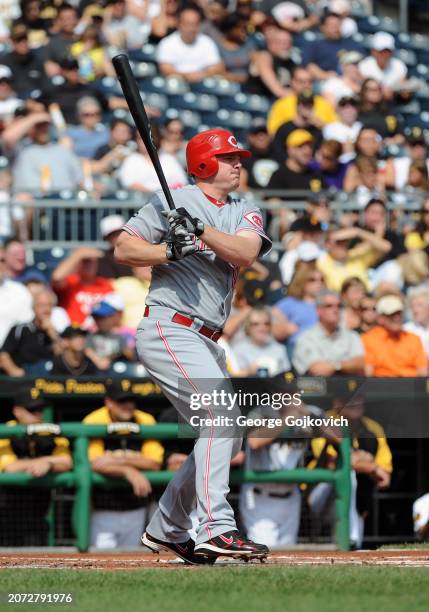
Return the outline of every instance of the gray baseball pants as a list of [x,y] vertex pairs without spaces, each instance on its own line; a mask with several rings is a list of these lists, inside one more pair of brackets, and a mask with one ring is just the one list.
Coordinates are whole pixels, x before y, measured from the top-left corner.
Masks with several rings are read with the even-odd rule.
[[[241,436],[234,427],[208,427],[201,427],[194,449],[167,487],[147,528],[149,534],[161,540],[178,543],[186,541],[192,524],[189,515],[196,505],[199,524],[197,532],[196,544],[201,543],[223,533],[236,529],[234,513],[226,498],[229,491],[230,460],[241,450]],[[209,392],[215,388],[231,393],[232,387],[227,374],[224,351],[216,343],[200,334],[197,330],[204,322],[194,320],[194,326],[189,328],[171,321],[175,311],[168,307],[150,307],[150,314],[142,320],[137,331],[137,351],[140,359],[150,376],[160,387],[165,395],[185,419],[192,415],[209,418],[221,415],[235,418],[237,413],[212,404],[194,412],[190,408],[191,395]]]

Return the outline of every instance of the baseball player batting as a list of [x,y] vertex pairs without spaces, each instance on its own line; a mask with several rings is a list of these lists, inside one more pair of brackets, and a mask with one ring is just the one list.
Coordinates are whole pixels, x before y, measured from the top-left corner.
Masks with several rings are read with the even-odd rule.
[[[165,196],[161,190],[127,222],[117,242],[115,256],[118,261],[134,266],[153,266],[153,274],[143,318],[137,331],[137,349],[139,357],[149,374],[180,413],[189,413],[190,397],[200,390],[200,381],[210,379],[216,387],[232,390],[226,367],[224,350],[217,345],[224,323],[229,316],[235,283],[241,266],[248,266],[271,248],[271,240],[265,235],[260,209],[241,200],[233,199],[229,194],[239,188],[241,157],[249,156],[250,152],[239,147],[233,134],[225,129],[210,129],[195,136],[189,141],[186,151],[188,171],[196,183],[171,192],[177,210],[169,210]],[[199,435],[193,451],[167,487],[159,502],[159,506],[142,537],[142,542],[155,552],[168,549],[190,564],[212,563],[217,556],[264,559],[269,552],[266,546],[252,542],[238,533],[233,511],[227,500],[231,459],[241,448],[241,436],[217,435],[212,426]],[[195,542],[189,538],[188,530],[191,526],[189,515],[196,506],[199,524]],[[207,406],[206,415],[217,416],[217,406]]]

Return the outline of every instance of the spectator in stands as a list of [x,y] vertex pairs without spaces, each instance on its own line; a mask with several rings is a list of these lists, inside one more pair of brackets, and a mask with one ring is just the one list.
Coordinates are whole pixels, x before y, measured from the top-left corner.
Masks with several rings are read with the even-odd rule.
[[[34,300],[37,293],[50,289],[49,283],[43,273],[36,268],[30,268],[21,276],[20,281],[30,292],[34,303]],[[54,305],[51,312],[51,322],[53,327],[59,335],[62,333],[66,327],[70,326],[70,319],[66,311],[61,307],[57,306],[57,299],[54,293],[53,295],[54,301]]]
[[135,15],[130,12],[128,5],[125,0],[108,0],[103,17],[103,23],[102,32],[109,46],[119,50],[125,51],[129,49],[136,49],[141,48],[145,41],[145,36],[141,26],[142,26],[141,20]]
[[[180,6],[180,0],[162,0],[160,3],[160,13],[153,17],[151,24],[151,30],[149,38],[149,42],[156,44],[162,39],[176,31],[178,26],[178,10]],[[212,2],[204,7],[206,10],[216,3]],[[226,12],[222,14],[222,18],[225,16]]]
[[[305,92],[312,91],[312,87],[313,83],[312,78],[308,70],[301,66],[296,66],[292,73],[291,84],[291,93],[273,103],[273,105],[269,113],[267,121],[267,126],[270,134],[274,134],[282,124],[294,120],[297,114],[297,106],[298,96]],[[330,103],[321,96],[315,94],[314,99],[314,117],[319,123],[319,127],[337,120],[334,109]]]
[[322,224],[316,218],[309,215],[304,215],[298,218],[290,225],[288,233],[286,236],[286,251],[281,258],[279,264],[280,273],[284,284],[289,285],[299,262],[313,263],[314,264],[322,252],[320,246],[323,236]]
[[144,304],[148,293],[151,280],[151,267],[137,267],[131,269],[132,275],[122,276],[113,280],[114,290],[121,298],[124,305],[124,309],[121,322],[122,324],[121,333],[127,330],[135,339],[136,330],[142,318],[141,311],[141,305]]
[[218,44],[219,52],[225,68],[223,76],[230,81],[246,84],[249,74],[249,67],[254,58],[254,55],[257,47],[253,39],[248,36],[247,29],[247,22],[235,13],[228,15],[220,25],[222,37]]
[[11,328],[15,325],[22,323],[26,323],[32,320],[34,315],[32,308],[32,296],[25,286],[17,282],[6,277],[5,272],[5,257],[4,250],[0,247],[0,344],[3,345],[5,339]]
[[129,266],[116,262],[113,255],[116,242],[125,223],[125,219],[121,215],[114,214],[104,217],[100,222],[100,231],[102,238],[108,243],[108,249],[104,252],[102,256],[98,261],[98,275],[105,278],[118,278],[124,276],[130,276],[132,272]]
[[[317,232],[328,229],[334,212],[331,203],[331,196],[326,192],[320,192],[318,193],[312,193],[307,196],[305,203],[305,207],[301,215],[299,215],[289,228],[289,232],[292,233],[294,238],[298,237],[300,241],[311,239],[311,237],[304,238],[302,234],[304,230],[301,224],[303,220],[307,221],[307,227],[313,231],[318,222],[321,230],[317,229]],[[314,238],[314,241],[321,242],[322,236],[319,232]],[[290,281],[284,281],[287,283]]]
[[104,425],[125,423],[123,429],[117,428],[114,433],[102,438],[91,440],[88,451],[88,455],[93,471],[109,477],[126,479],[132,487],[110,488],[94,488],[91,521],[91,545],[98,548],[136,547],[140,545],[140,539],[148,519],[147,511],[152,489],[149,481],[142,471],[159,471],[163,460],[163,447],[157,440],[143,439],[129,435],[129,424],[149,426],[155,424],[155,419],[149,414],[137,409],[137,396],[130,390],[125,390],[119,380],[106,385],[105,406],[90,413],[83,419],[83,423],[90,425],[97,424]]
[[274,145],[276,153],[279,158],[283,157],[285,153],[285,142],[289,134],[296,129],[303,129],[309,132],[313,137],[313,152],[319,147],[322,140],[322,133],[320,127],[320,123],[317,118],[314,111],[315,105],[315,98],[311,91],[305,91],[298,95],[297,100],[297,110],[296,115],[293,120],[287,122],[281,125],[276,132],[274,138]]
[[200,33],[202,17],[201,9],[197,6],[183,6],[179,13],[178,30],[162,39],[157,48],[157,59],[161,73],[165,76],[178,75],[190,82],[200,81],[206,77],[220,74],[225,70],[215,43],[208,36]]
[[348,37],[352,36],[358,32],[358,27],[356,21],[350,17],[352,9],[348,0],[331,0],[329,3],[329,12],[338,15],[341,19],[341,33],[343,37]]
[[27,257],[24,243],[16,237],[11,237],[3,243],[4,265],[5,275],[6,277],[19,282],[22,282],[22,277],[26,271],[27,265]]
[[91,25],[84,30],[79,39],[70,48],[70,55],[78,60],[79,66],[79,71],[82,78],[87,81],[92,81],[105,76],[113,76],[115,72],[105,49],[102,44],[101,33],[95,26]]
[[2,131],[7,124],[14,118],[14,114],[17,108],[24,105],[24,102],[17,96],[16,92],[12,86],[13,76],[11,69],[8,66],[0,64],[0,131]]
[[58,354],[62,351],[61,339],[52,322],[52,312],[55,302],[55,296],[49,289],[45,288],[36,293],[33,299],[34,318],[31,322],[17,325],[11,328],[1,349],[0,356],[1,367],[8,376],[19,377],[31,373],[34,366],[38,367],[41,363],[52,359],[54,355]]
[[322,38],[317,38],[306,45],[303,56],[303,65],[306,65],[312,77],[316,80],[325,80],[331,78],[336,77],[339,71],[338,59],[343,52],[355,50],[359,47],[351,38],[343,38],[341,31],[341,19],[337,14],[327,12],[322,18],[320,28],[322,34]]
[[287,346],[290,354],[292,354],[295,344],[300,334],[312,327],[318,322],[318,317],[315,303],[316,301],[316,295],[324,288],[324,279],[322,274],[317,270],[306,268],[299,268],[293,276],[287,290],[287,296],[275,304],[272,309],[273,325],[273,335],[278,341],[287,342]]
[[[317,264],[319,270],[323,273],[327,287],[331,290],[340,291],[344,281],[351,277],[359,277],[368,287],[368,269],[376,263],[382,256],[390,251],[391,245],[387,240],[371,232],[366,231],[358,227],[351,227],[342,229],[331,228],[327,233],[325,245],[327,251],[319,257]],[[361,243],[353,248],[349,248],[351,241],[359,238]]]
[[365,350],[365,372],[367,376],[384,377],[415,377],[428,375],[428,360],[421,340],[416,334],[403,330],[403,314],[404,306],[402,301],[397,295],[384,295],[377,303],[378,325],[362,335],[362,340]]
[[313,153],[312,149],[314,141],[313,136],[307,130],[301,129],[296,129],[290,133],[286,139],[287,157],[286,161],[273,174],[268,184],[268,189],[281,189],[304,190],[318,192],[322,190],[324,186],[324,182],[321,173],[311,169],[310,164]]
[[[132,153],[125,158],[119,169],[118,174],[119,181],[124,188],[135,191],[146,192],[151,192],[160,188],[160,183],[145,145],[140,135],[137,135],[137,152]],[[160,150],[159,157],[168,185],[172,188],[176,188],[187,184],[187,177],[182,167],[174,156]],[[152,125],[152,136],[155,146],[159,149],[161,140],[159,130],[156,126]]]
[[276,23],[270,24],[263,28],[266,48],[255,52],[250,68],[250,73],[249,78],[245,86],[246,91],[268,97],[283,98],[291,93],[289,87],[291,79],[291,74],[293,70],[297,65],[298,61],[294,56],[292,47],[293,43],[292,35],[286,30],[279,27]]
[[10,35],[12,46],[11,50],[2,59],[2,64],[6,65],[10,69],[12,74],[11,85],[19,97],[28,97],[32,91],[43,88],[46,83],[46,77],[43,63],[38,54],[29,47],[27,28],[22,24],[18,23],[12,27]]
[[86,346],[87,332],[79,327],[69,326],[61,333],[62,343],[62,350],[60,354],[54,357],[51,371],[51,375],[70,376],[75,377],[97,375],[99,370],[92,360],[88,356]]
[[356,156],[360,155],[361,156],[376,158],[380,157],[383,142],[382,138],[375,128],[363,126],[359,132],[357,137],[355,146]]
[[260,375],[273,377],[280,373],[290,369],[290,364],[285,347],[279,343],[273,338],[272,331],[272,321],[269,309],[262,307],[254,307],[249,313],[244,326],[245,333],[247,337],[242,341],[234,345],[233,353],[240,371],[233,373],[237,376],[242,377],[256,376]]
[[365,285],[359,277],[350,277],[342,285],[340,293],[341,301],[344,309],[343,312],[343,319],[346,326],[349,329],[358,331],[360,329],[361,319],[361,302],[366,294],[366,289]]
[[110,123],[110,134],[109,141],[97,149],[95,153],[94,158],[91,162],[91,171],[93,175],[108,179],[109,180],[114,177],[115,173],[120,166],[122,162],[131,152],[135,151],[136,146],[133,129],[125,119],[115,117]]
[[371,329],[376,325],[377,321],[376,303],[376,299],[371,294],[367,293],[362,299],[360,303],[360,309],[361,313],[360,326],[357,331],[362,334]]
[[[352,441],[351,465],[352,469],[352,492],[350,512],[350,538],[353,545],[359,549],[362,545],[364,530],[364,521],[371,509],[372,496],[375,487],[380,490],[384,490],[390,486],[392,470],[392,455],[383,429],[379,423],[364,416],[364,397],[356,396],[350,399],[346,397],[338,397],[334,400],[332,409],[327,412],[327,416],[342,416],[348,420]],[[314,438],[311,443],[312,450],[316,461],[313,467],[335,469],[337,458],[337,450],[324,438]],[[326,516],[330,514],[324,504],[318,506],[317,514]],[[310,509],[314,512],[313,504],[315,488],[308,498]]]
[[[404,236],[389,228],[388,213],[385,200],[378,197],[370,199],[364,207],[362,218],[363,223],[359,226],[367,232],[372,232],[376,235],[388,241],[391,245],[391,249],[372,266],[378,267],[388,260],[395,259],[405,252],[404,241]],[[355,247],[361,241],[357,240],[353,244]]]
[[407,297],[408,306],[411,314],[411,319],[404,324],[403,329],[409,332],[416,334],[421,340],[426,354],[429,359],[429,288],[426,286],[420,286],[416,287],[411,287],[408,292]]
[[363,194],[364,196],[375,193],[382,193],[385,187],[382,174],[379,170],[377,159],[373,157],[358,155],[351,164],[347,168],[343,183],[344,192],[357,192],[358,195]]
[[417,160],[412,162],[410,166],[409,173],[408,181],[406,187],[408,191],[427,192],[429,189],[429,174],[426,160]]
[[[7,422],[6,426],[14,426],[19,424],[24,426],[37,425],[39,431],[19,437],[13,437],[0,440],[0,471],[7,473],[25,473],[35,478],[40,478],[49,473],[59,473],[68,471],[73,467],[68,439],[51,434],[48,428],[43,429],[43,409],[47,407],[47,403],[38,389],[25,387],[16,394],[12,411],[15,418]],[[2,485],[0,492],[0,546],[47,546],[47,526],[46,517],[51,499],[51,488],[30,486],[18,487],[7,487]]]
[[22,24],[28,29],[29,40],[31,48],[37,48],[46,44],[49,39],[49,33],[52,23],[52,19],[44,16],[42,16],[42,2],[39,0],[23,0],[20,2],[22,14],[13,24]]
[[324,140],[316,153],[314,160],[310,162],[310,168],[319,172],[322,176],[325,187],[332,190],[342,191],[344,180],[348,165],[340,161],[342,151],[342,147],[341,143],[335,140]]
[[175,118],[169,119],[164,123],[162,130],[161,145],[160,150],[176,157],[177,161],[179,161],[183,168],[186,169],[186,141],[184,140],[185,126],[179,117]]
[[108,143],[110,134],[108,129],[101,123],[102,115],[102,109],[96,98],[84,96],[77,103],[77,112],[79,120],[79,125],[68,127],[65,133],[72,141],[74,153],[80,158],[93,159],[98,149]]
[[25,147],[18,155],[13,167],[13,188],[15,192],[27,192],[31,193],[50,192],[57,192],[63,190],[76,190],[83,179],[83,175],[81,165],[74,153],[60,143],[52,141],[50,131],[51,125],[49,115],[41,114],[37,123],[33,126],[28,134],[32,143]]
[[314,376],[354,375],[363,374],[364,366],[363,347],[358,334],[341,326],[341,303],[338,294],[328,289],[322,289],[316,297],[317,312],[320,322],[299,335],[295,347],[293,357],[293,365],[298,374],[306,374]]
[[59,298],[59,304],[65,308],[73,324],[80,325],[86,328],[91,325],[90,315],[92,307],[102,299],[104,295],[114,292],[111,281],[98,275],[98,261],[103,255],[102,251],[88,247],[81,247],[74,250],[66,258],[61,261],[52,274],[52,285]]
[[279,157],[274,150],[272,139],[268,133],[265,120],[259,117],[252,120],[247,133],[248,148],[252,154],[250,158],[243,158],[241,172],[239,191],[242,192],[251,189],[261,189],[266,188],[272,175],[280,166],[284,157],[284,142],[283,140],[282,155]]
[[355,155],[355,144],[362,127],[362,123],[357,119],[358,115],[358,100],[353,97],[341,97],[338,102],[336,109],[338,120],[323,127],[322,133],[325,140],[334,140],[342,143],[342,156],[339,158],[341,162],[345,163],[351,160]]
[[[128,349],[126,341],[123,336],[115,331],[125,306],[122,303],[120,311],[116,302],[112,303],[106,295],[106,299],[101,301],[93,307],[91,313],[94,320],[96,328],[93,332],[89,334],[86,345],[86,354],[96,365],[101,370],[109,370],[115,361],[124,360],[129,361],[133,359],[133,353]],[[116,298],[120,298],[116,294]]]
[[70,4],[64,3],[58,9],[54,27],[56,33],[51,36],[48,45],[44,48],[45,64],[46,73],[51,77],[60,74],[60,63],[62,59],[70,55],[70,50],[73,43],[77,41],[76,29],[78,22],[77,10]]
[[408,251],[414,251],[422,249],[426,249],[429,244],[429,199],[425,199],[420,212],[419,219],[414,230],[408,233],[405,237],[405,245]]
[[342,53],[339,57],[340,75],[333,76],[321,82],[321,93],[335,108],[341,98],[353,98],[359,94],[363,79],[359,71],[358,65],[363,57],[358,51],[353,50]]
[[406,156],[394,157],[387,160],[385,170],[385,181],[387,189],[401,190],[409,184],[410,170],[411,163],[417,161],[426,160],[427,167],[429,168],[429,162],[427,152],[428,148],[424,131],[418,127],[412,127],[406,138],[405,147]]
[[371,78],[380,83],[383,89],[383,95],[386,100],[390,100],[393,95],[393,89],[400,83],[406,79],[407,73],[407,68],[403,61],[393,56],[395,48],[395,41],[393,36],[386,32],[378,32],[372,36],[371,51],[371,55],[362,60],[359,65],[359,69],[362,75],[366,79]]
[[360,95],[360,102],[358,119],[365,128],[373,129],[383,138],[395,139],[398,140],[400,135],[400,127],[397,114],[393,113],[383,99],[383,91],[379,82],[372,78],[367,78],[362,84]]
[[263,0],[258,6],[253,16],[252,20],[256,25],[260,25],[268,18],[272,18],[283,28],[291,32],[301,32],[314,27],[318,24],[319,19],[316,13],[309,8],[308,3],[303,0],[289,0],[285,2],[277,0]]
[[53,84],[49,87],[44,89],[42,93],[41,101],[47,105],[54,103],[59,104],[66,123],[74,125],[79,124],[79,119],[77,111],[77,105],[80,99],[87,96],[96,98],[105,111],[110,105],[112,109],[115,108],[117,98],[111,98],[108,102],[100,92],[92,85],[82,79],[79,73],[79,65],[77,59],[70,57],[64,57],[59,62],[60,74],[63,78],[64,82],[57,84]]

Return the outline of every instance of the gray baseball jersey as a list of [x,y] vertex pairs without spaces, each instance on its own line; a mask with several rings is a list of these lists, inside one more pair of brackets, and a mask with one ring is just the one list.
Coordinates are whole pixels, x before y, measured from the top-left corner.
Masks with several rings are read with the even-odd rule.
[[[152,281],[146,301],[146,306],[165,306],[187,315],[198,318],[211,327],[222,328],[230,312],[234,288],[240,268],[224,261],[200,240],[198,252],[179,261],[153,267]],[[236,234],[242,231],[253,231],[262,237],[261,254],[265,254],[271,249],[271,241],[264,232],[261,212],[258,208],[241,200],[230,198],[225,204],[207,196],[196,186],[190,186],[171,191],[177,208],[184,207],[192,216],[197,217],[210,226],[227,234]],[[161,213],[169,209],[162,191],[158,191],[147,205],[142,207],[126,224],[123,229],[131,235],[141,237],[154,245],[167,240],[169,227],[166,219]]]

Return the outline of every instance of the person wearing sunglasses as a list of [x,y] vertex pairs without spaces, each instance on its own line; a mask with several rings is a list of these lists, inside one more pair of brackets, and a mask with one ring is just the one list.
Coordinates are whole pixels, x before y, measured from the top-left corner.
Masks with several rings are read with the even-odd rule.
[[319,318],[319,323],[307,330],[298,337],[293,355],[293,365],[298,374],[302,375],[306,374],[314,376],[362,375],[364,368],[364,350],[358,334],[341,326],[341,303],[339,295],[332,290],[322,289],[316,296],[317,313]]

